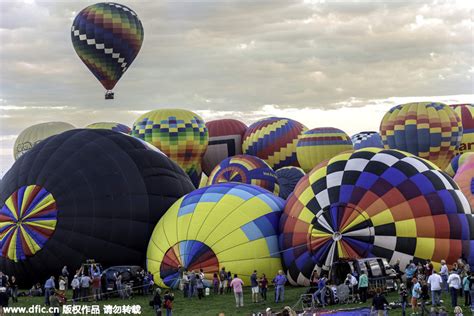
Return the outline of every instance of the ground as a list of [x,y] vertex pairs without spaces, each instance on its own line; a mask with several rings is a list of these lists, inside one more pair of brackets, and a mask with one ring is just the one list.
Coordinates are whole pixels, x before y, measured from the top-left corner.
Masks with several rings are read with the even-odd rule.
[[[212,295],[200,300],[196,298],[190,299],[184,299],[181,292],[176,292],[173,314],[178,316],[185,315],[199,316],[202,315],[211,315],[216,316],[220,312],[224,312],[226,316],[231,315],[251,315],[258,312],[263,312],[267,307],[271,307],[275,311],[281,310],[285,306],[290,306],[296,309],[301,309],[301,304],[297,304],[301,294],[305,294],[306,288],[298,287],[288,287],[287,285],[285,295],[285,302],[276,304],[271,301],[259,303],[252,303],[251,300],[250,288],[244,288],[244,307],[239,309],[236,308],[233,294],[217,295]],[[141,315],[150,316],[155,315],[148,303],[151,297],[137,296],[129,300],[121,300],[116,298],[101,302],[98,305],[139,305],[141,306]],[[44,297],[20,297],[18,302],[9,306],[18,306],[29,307],[36,304],[44,304]],[[442,298],[449,313],[449,315],[453,315],[448,295],[444,294]],[[351,305],[341,305],[331,306],[330,309],[336,309],[356,307],[362,307],[362,304],[355,304]],[[390,303],[398,299],[397,293],[390,293],[387,298]],[[389,311],[389,315],[402,315],[400,308]],[[269,289],[268,298],[274,298],[274,293],[273,289]],[[471,314],[467,308],[463,308],[465,316]],[[86,303],[92,305],[97,305],[97,303]],[[104,315],[102,307],[101,308],[101,315]],[[71,297],[71,293],[68,293],[68,297]],[[458,302],[464,303],[463,299]],[[407,315],[412,314],[407,311]]]

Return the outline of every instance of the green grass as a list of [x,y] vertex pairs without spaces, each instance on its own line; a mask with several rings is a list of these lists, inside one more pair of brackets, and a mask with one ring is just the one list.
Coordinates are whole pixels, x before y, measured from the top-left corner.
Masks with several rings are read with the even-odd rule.
[[[183,298],[182,292],[175,292],[175,298],[173,311],[173,315],[197,316],[204,315],[218,315],[219,312],[223,312],[227,315],[250,315],[257,312],[263,312],[267,307],[271,307],[273,311],[279,311],[285,306],[295,307],[297,311],[302,305],[295,306],[299,299],[301,294],[305,293],[307,288],[286,286],[285,295],[285,302],[276,304],[270,299],[275,297],[273,288],[269,289],[268,294],[269,301],[260,303],[252,303],[250,288],[244,288],[244,307],[237,309],[235,306],[234,294],[215,295],[211,295],[199,300],[196,297],[191,299]],[[151,316],[155,315],[152,309],[148,304],[151,297],[136,296],[128,300],[122,300],[115,298],[97,303],[83,303],[91,305],[96,304],[103,306],[104,304],[115,305],[141,305],[142,315]],[[44,303],[44,297],[19,297],[19,302],[9,305],[28,307],[38,304],[40,305]],[[346,305],[340,305],[330,306],[329,309],[335,309],[359,307],[365,306],[362,304],[350,304]],[[454,315],[450,306],[450,301],[447,294],[443,294],[442,299],[444,300],[446,309],[450,315]],[[398,295],[395,293],[390,293],[387,297],[388,301],[391,302],[398,300]],[[401,315],[401,309],[394,309],[389,312],[389,315]],[[465,316],[471,314],[467,308],[463,308]],[[458,299],[458,303],[463,304],[465,299]],[[411,315],[411,310],[407,310],[407,315]],[[370,300],[364,305],[369,306],[371,302]],[[67,298],[71,297],[70,291]]]

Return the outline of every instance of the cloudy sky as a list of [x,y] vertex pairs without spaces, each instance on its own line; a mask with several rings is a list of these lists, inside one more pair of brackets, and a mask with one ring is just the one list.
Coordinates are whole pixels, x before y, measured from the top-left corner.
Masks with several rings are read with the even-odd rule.
[[377,130],[382,116],[393,105],[410,101],[429,100],[449,103],[474,102],[474,44],[473,21],[474,1],[391,1],[280,1],[276,0],[238,1],[119,1],[135,10],[142,22],[146,34],[140,54],[115,88],[116,100],[108,101],[103,100],[104,90],[76,55],[70,40],[70,28],[74,17],[81,9],[97,1],[0,1],[0,177],[13,163],[13,144],[16,137],[23,129],[33,124],[49,121],[67,121],[78,127],[100,121],[116,121],[130,125],[142,112],[160,108],[184,108],[195,111],[208,120],[223,117],[235,117],[249,123],[266,116],[283,116],[299,120],[310,128],[326,126],[338,127],[350,134],[363,130]]

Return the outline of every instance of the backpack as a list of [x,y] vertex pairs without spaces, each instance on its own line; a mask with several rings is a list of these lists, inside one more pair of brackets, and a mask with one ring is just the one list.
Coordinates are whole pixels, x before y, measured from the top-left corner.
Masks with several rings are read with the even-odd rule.
[[167,299],[166,299],[164,303],[165,310],[166,309],[172,309],[172,307],[173,305],[171,300]]

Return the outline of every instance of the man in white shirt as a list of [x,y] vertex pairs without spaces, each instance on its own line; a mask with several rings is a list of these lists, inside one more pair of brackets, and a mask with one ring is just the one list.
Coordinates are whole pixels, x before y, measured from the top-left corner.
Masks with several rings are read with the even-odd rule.
[[451,303],[453,308],[457,306],[457,298],[458,292],[461,286],[461,280],[459,275],[453,269],[450,274],[447,281],[448,283],[451,296]]
[[427,281],[430,287],[431,292],[432,306],[441,306],[440,302],[441,288],[443,281],[440,275],[434,270],[432,274],[429,277]]
[[443,258],[443,260],[441,260],[441,264],[440,275],[443,281],[443,289],[446,293],[447,292],[449,291],[447,283],[447,281],[449,273],[448,268],[446,264],[446,262]]

